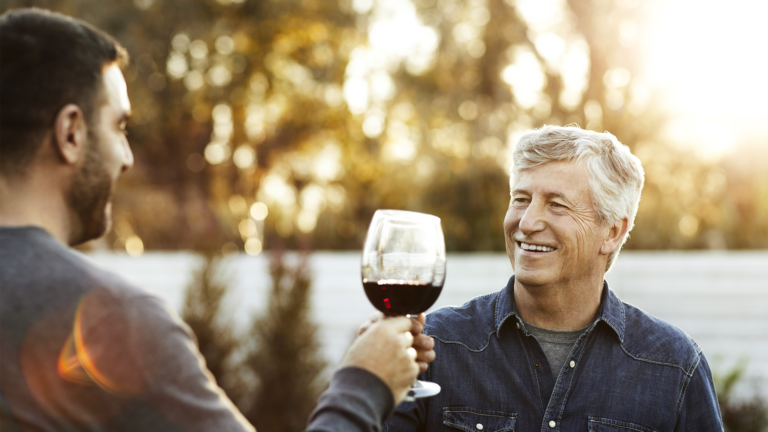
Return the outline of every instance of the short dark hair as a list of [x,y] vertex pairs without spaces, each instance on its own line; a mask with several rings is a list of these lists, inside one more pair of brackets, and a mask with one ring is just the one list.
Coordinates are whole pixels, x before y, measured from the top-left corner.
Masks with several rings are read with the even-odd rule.
[[124,64],[128,61],[127,51],[109,35],[87,23],[58,13],[35,8],[12,10],[0,16],[0,174],[22,173],[38,149],[44,137],[52,129],[57,113],[68,104],[76,104],[82,109],[87,123],[91,124],[101,89],[102,72],[105,66],[113,63]]

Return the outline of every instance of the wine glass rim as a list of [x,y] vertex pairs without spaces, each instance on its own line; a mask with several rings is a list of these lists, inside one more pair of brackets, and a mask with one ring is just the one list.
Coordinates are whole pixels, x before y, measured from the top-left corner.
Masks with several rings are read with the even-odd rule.
[[411,222],[429,222],[433,223],[435,222],[440,223],[440,218],[434,215],[418,212],[401,210],[383,209],[379,209],[374,213],[374,218],[381,217],[385,217],[391,220]]

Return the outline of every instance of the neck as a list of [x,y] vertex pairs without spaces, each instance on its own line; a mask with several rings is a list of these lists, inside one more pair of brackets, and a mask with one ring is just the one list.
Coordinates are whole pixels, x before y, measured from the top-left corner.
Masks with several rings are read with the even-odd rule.
[[0,226],[7,227],[37,226],[47,231],[56,239],[63,244],[68,245],[72,234],[70,224],[71,217],[65,197],[61,192],[61,185],[54,184],[59,180],[56,175],[34,174],[42,170],[29,170],[30,174],[11,178],[0,175]]
[[564,286],[526,286],[515,279],[514,294],[516,306],[521,318],[526,322],[545,329],[565,331],[581,329],[589,325],[593,320],[599,308],[603,285],[603,274],[598,277],[593,277],[586,281],[581,281]]

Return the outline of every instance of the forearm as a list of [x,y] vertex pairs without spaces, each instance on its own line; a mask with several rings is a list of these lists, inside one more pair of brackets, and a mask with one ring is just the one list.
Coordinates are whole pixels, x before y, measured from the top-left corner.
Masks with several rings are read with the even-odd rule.
[[346,367],[336,372],[333,377],[329,389],[324,392],[319,401],[318,406],[312,415],[306,432],[334,432],[338,431],[363,432],[377,432],[381,430],[381,425],[394,409],[394,399],[391,391],[383,381],[366,370],[353,367]]

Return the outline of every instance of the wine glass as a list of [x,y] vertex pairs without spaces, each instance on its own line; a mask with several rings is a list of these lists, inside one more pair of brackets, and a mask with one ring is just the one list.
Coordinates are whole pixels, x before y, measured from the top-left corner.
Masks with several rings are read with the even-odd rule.
[[[426,311],[438,298],[445,280],[446,270],[445,244],[439,217],[422,213],[394,210],[377,210],[373,216],[366,238],[363,252],[361,269],[363,286],[370,302],[387,316],[414,316]],[[417,398],[433,396],[439,393],[441,387],[435,383],[416,380],[406,399],[411,401]]]

